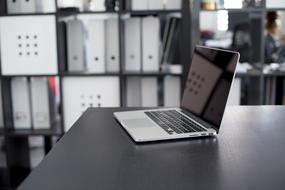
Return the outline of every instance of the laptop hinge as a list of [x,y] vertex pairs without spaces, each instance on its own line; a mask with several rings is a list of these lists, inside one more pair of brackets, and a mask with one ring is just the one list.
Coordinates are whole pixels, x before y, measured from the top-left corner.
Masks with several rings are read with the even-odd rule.
[[218,133],[219,130],[214,126],[211,124],[207,122],[200,119],[196,116],[190,112],[183,108],[181,108],[182,113],[184,113],[186,115],[190,117],[197,122],[201,124],[208,129],[212,129],[216,131]]

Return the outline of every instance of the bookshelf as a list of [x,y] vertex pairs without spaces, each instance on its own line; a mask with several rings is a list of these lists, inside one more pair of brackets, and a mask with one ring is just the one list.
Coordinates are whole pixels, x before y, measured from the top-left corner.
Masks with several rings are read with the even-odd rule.
[[[17,17],[28,16],[44,16],[49,15],[55,17],[56,21],[57,52],[58,74],[16,74],[3,75],[2,73],[0,77],[1,81],[3,108],[4,128],[0,130],[0,136],[5,138],[5,150],[7,161],[7,168],[3,170],[5,172],[5,184],[7,189],[17,187],[21,182],[29,173],[31,169],[30,163],[28,138],[32,136],[40,136],[44,139],[45,153],[48,153],[52,146],[52,139],[59,139],[65,134],[64,123],[64,107],[63,84],[65,79],[72,78],[84,78],[117,77],[120,85],[119,96],[120,103],[118,106],[126,107],[126,102],[125,98],[126,94],[127,78],[132,77],[145,78],[149,77],[156,78],[158,82],[158,98],[163,100],[163,91],[162,93],[163,80],[165,76],[179,77],[182,85],[183,78],[186,78],[185,68],[187,68],[190,61],[189,49],[191,40],[189,35],[187,34],[190,29],[190,6],[188,0],[183,0],[183,8],[178,10],[141,10],[137,11],[124,9],[121,5],[118,11],[63,11],[59,9],[57,0],[55,0],[55,12],[39,13],[19,13],[8,14],[6,8],[7,4],[1,0],[0,11],[0,18],[13,16]],[[152,72],[134,72],[124,71],[124,33],[123,26],[126,15],[133,17],[160,16],[170,14],[180,14],[182,19],[182,26],[180,29],[183,35],[179,41],[179,45],[183,50],[180,56],[185,57],[180,64],[182,66],[182,72],[176,72],[174,73],[166,71]],[[60,20],[71,17],[94,15],[117,15],[119,30],[119,52],[120,56],[119,65],[119,72],[112,72],[98,73],[82,71],[74,72],[68,71],[66,67],[67,64],[66,49],[65,43],[59,39],[64,37],[59,24]],[[35,129],[35,126],[31,126],[30,129],[14,129],[11,91],[11,80],[16,77],[55,77],[58,79],[59,93],[59,102],[57,110],[60,117],[55,121],[51,121],[50,129]],[[123,4],[124,0],[119,0],[119,5]],[[159,105],[162,106],[164,102],[158,101]],[[3,172],[0,169],[0,175]]]
[[[56,28],[57,33],[58,71],[56,75],[0,75],[3,95],[2,96],[4,111],[4,129],[0,129],[0,136],[4,137],[6,144],[7,169],[4,170],[6,174],[8,173],[7,182],[11,187],[16,187],[30,172],[28,136],[41,136],[44,138],[46,154],[52,147],[51,139],[55,138],[59,139],[64,133],[64,115],[63,102],[64,98],[63,93],[63,80],[69,78],[117,77],[120,85],[120,106],[126,106],[126,93],[127,79],[130,77],[136,77],[141,78],[152,77],[156,78],[159,84],[159,90],[158,94],[159,100],[163,99],[163,91],[161,90],[164,77],[169,76],[181,78],[181,90],[184,85],[182,81],[185,81],[191,58],[191,53],[195,44],[198,44],[200,39],[198,38],[200,30],[199,25],[199,16],[201,12],[215,12],[220,10],[224,10],[233,13],[245,12],[249,14],[256,13],[260,15],[260,20],[264,23],[266,11],[285,11],[285,8],[265,8],[265,0],[262,7],[255,8],[231,9],[200,10],[200,1],[193,1],[183,0],[183,5],[181,10],[141,10],[135,11],[123,8],[122,6],[116,11],[61,11],[56,5],[56,11],[52,13],[35,13],[7,14],[7,11],[3,9],[5,1],[0,1],[0,17],[13,16],[35,16],[54,15],[57,23]],[[179,41],[181,48],[181,59],[182,72],[175,73],[163,71],[155,72],[134,72],[124,71],[124,36],[123,23],[126,16],[142,17],[151,16],[161,16],[169,14],[180,14],[182,18],[181,31],[181,35]],[[92,15],[105,15],[108,14],[117,15],[119,26],[119,52],[120,56],[119,65],[119,72],[114,72],[98,73],[81,71],[75,72],[67,71],[66,67],[67,59],[64,51],[66,48],[60,39],[63,37],[59,22],[64,18],[68,17]],[[12,77],[57,77],[59,81],[59,91],[60,93],[58,110],[60,117],[56,122],[52,122],[51,128],[43,130],[35,129],[15,130],[13,126],[11,94],[11,87],[10,82]],[[259,60],[258,67],[246,72],[236,74],[236,77],[244,80],[243,84],[249,87],[249,91],[253,91],[252,95],[257,94],[261,96],[256,104],[265,104],[266,95],[265,90],[265,84],[268,79],[277,79],[281,82],[285,77],[285,72],[280,71],[265,73],[263,72],[264,60],[264,41],[262,37],[260,40],[261,45],[258,50],[260,55]],[[123,5],[124,0],[120,0],[120,5]],[[260,36],[265,36],[262,29]],[[159,101],[159,105],[163,105],[163,101]],[[257,99],[253,95],[252,99]],[[57,6],[57,0],[55,1]]]

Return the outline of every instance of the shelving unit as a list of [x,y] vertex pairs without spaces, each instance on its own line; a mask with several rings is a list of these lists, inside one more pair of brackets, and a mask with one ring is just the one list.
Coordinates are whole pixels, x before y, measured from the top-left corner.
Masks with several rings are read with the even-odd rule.
[[[254,78],[254,83],[251,83],[250,86],[251,87],[258,85],[258,94],[252,94],[252,99],[256,99],[256,95],[258,95],[260,100],[256,104],[267,104],[266,99],[266,82],[270,77],[275,79],[278,77],[279,82],[278,87],[279,85],[279,95],[280,96],[284,96],[283,92],[283,82],[285,78],[285,72],[279,71],[272,71],[268,73],[264,73],[263,69],[265,65],[265,59],[264,55],[265,44],[264,39],[265,33],[263,29],[264,28],[265,18],[266,12],[271,11],[285,11],[285,7],[275,8],[267,8],[265,2],[269,0],[263,0],[261,7],[256,7],[237,9],[228,9],[224,8],[212,10],[200,10],[200,12],[209,12],[226,11],[230,14],[235,13],[241,13],[254,14],[255,18],[260,22],[259,26],[261,30],[257,32],[253,31],[253,35],[260,37],[262,37],[257,39],[259,41],[255,44],[258,44],[256,48],[258,52],[257,51],[259,62],[259,66],[254,68],[245,73],[237,73],[235,78],[240,78],[243,80],[247,80],[247,82]],[[283,104],[279,97],[279,101],[277,99],[274,104]]]
[[[180,45],[182,49],[186,49],[186,51],[181,52],[181,56],[184,58],[182,63],[183,69],[187,68],[190,61],[189,46],[190,38],[187,34],[190,29],[190,16],[189,3],[187,0],[183,0],[183,10],[149,10],[141,11],[125,10],[121,8],[117,11],[112,12],[108,11],[84,11],[80,12],[74,11],[63,12],[59,10],[57,0],[55,0],[56,8],[54,13],[32,13],[8,14],[6,10],[0,9],[0,17],[13,16],[35,16],[54,15],[57,21],[56,30],[57,30],[58,74],[54,75],[1,75],[2,93],[4,121],[4,129],[0,129],[0,136],[5,137],[5,146],[7,161],[7,169],[3,170],[8,177],[5,177],[7,188],[15,188],[25,179],[30,172],[31,168],[30,163],[28,138],[32,136],[40,136],[44,138],[45,148],[45,153],[48,153],[52,146],[52,139],[56,138],[60,139],[64,132],[63,83],[63,79],[70,77],[118,77],[120,85],[120,106],[126,106],[125,95],[126,97],[126,81],[128,77],[152,77],[157,78],[160,86],[162,85],[163,79],[166,76],[180,77],[181,79],[186,78],[186,73],[154,72],[128,72],[124,71],[124,60],[123,27],[124,17],[127,15],[139,17],[173,14],[181,14],[182,18],[182,29],[183,36],[181,36]],[[79,72],[68,72],[65,67],[67,60],[63,52],[64,44],[59,40],[62,36],[58,23],[62,18],[66,17],[82,15],[103,15],[106,14],[113,14],[118,16],[119,25],[120,59],[120,68],[119,72],[105,73]],[[59,108],[60,119],[52,124],[51,128],[42,130],[33,128],[24,130],[14,129],[12,113],[11,86],[10,82],[13,77],[57,77],[59,81],[59,87],[60,101]],[[157,92],[161,100],[163,95],[159,86],[160,92]],[[121,5],[124,0],[120,0]],[[162,106],[162,101],[158,103]],[[2,174],[2,170],[0,170],[0,175]],[[6,4],[2,6],[6,7]]]
[[[28,137],[33,136],[43,136],[45,143],[45,150],[46,154],[51,149],[52,145],[51,141],[53,137],[60,138],[64,133],[63,85],[63,79],[70,77],[118,77],[120,85],[120,106],[126,106],[126,82],[128,77],[154,77],[158,79],[159,86],[158,99],[163,99],[162,87],[163,79],[166,76],[180,77],[181,81],[181,87],[183,87],[187,77],[187,72],[190,66],[191,54],[195,44],[199,43],[199,15],[201,11],[212,11],[225,10],[234,13],[245,12],[249,14],[256,13],[260,15],[261,27],[263,30],[264,16],[267,11],[285,11],[285,8],[275,9],[269,9],[265,8],[265,0],[262,7],[258,8],[234,9],[200,10],[200,1],[192,0],[183,0],[183,8],[180,10],[145,10],[141,11],[125,10],[122,7],[117,11],[112,12],[108,11],[101,11],[97,12],[91,11],[85,11],[79,12],[75,11],[63,12],[56,6],[56,12],[52,13],[16,14],[8,14],[2,9],[4,0],[0,3],[0,17],[7,16],[33,16],[54,15],[57,22],[56,30],[57,29],[58,74],[54,75],[18,75],[0,76],[1,80],[3,96],[2,96],[4,111],[4,121],[5,129],[0,129],[0,136],[5,136],[7,160],[7,169],[2,170],[7,174],[7,184],[12,187],[16,187],[30,172],[30,165]],[[181,61],[182,69],[182,73],[158,72],[128,72],[124,71],[124,42],[123,23],[126,15],[138,17],[166,15],[169,14],[181,14],[182,19],[180,43],[181,49],[181,57],[184,57]],[[66,58],[62,52],[64,46],[60,40],[62,34],[58,23],[62,18],[81,15],[103,15],[106,14],[112,14],[117,15],[119,24],[120,60],[120,72],[104,73],[80,72],[68,72],[65,67],[66,63]],[[33,129],[25,130],[14,130],[13,125],[11,97],[11,90],[10,79],[17,76],[28,77],[54,76],[59,78],[60,103],[59,106],[60,120],[56,121],[50,130],[37,130]],[[248,89],[254,91],[257,89],[260,96],[260,100],[257,104],[265,104],[265,81],[269,78],[276,78],[284,80],[285,76],[285,72],[276,72],[264,73],[262,69],[264,64],[264,42],[263,38],[259,40],[261,45],[258,50],[260,55],[259,60],[261,67],[249,71],[245,73],[237,73],[236,77],[242,79],[246,85],[253,88]],[[264,37],[264,33],[262,29],[260,36]],[[252,87],[252,81],[254,81],[256,86]],[[125,0],[119,0],[121,4]],[[161,100],[158,104],[162,106]],[[0,176],[2,171],[0,168]],[[55,1],[57,6],[57,0]]]

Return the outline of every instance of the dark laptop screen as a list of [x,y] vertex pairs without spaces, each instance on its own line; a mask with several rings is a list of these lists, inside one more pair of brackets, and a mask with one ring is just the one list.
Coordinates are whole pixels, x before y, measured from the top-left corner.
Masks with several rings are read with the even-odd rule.
[[234,52],[220,50],[201,47],[197,46],[194,52],[184,91],[181,106],[183,108],[195,115],[200,119],[212,125],[218,130],[220,126],[226,105],[231,85],[234,75],[237,63],[239,59],[239,54]]

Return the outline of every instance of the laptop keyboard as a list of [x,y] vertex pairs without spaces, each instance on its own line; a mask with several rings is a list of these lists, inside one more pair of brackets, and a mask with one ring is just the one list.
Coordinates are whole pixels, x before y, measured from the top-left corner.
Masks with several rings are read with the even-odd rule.
[[143,112],[156,123],[169,134],[173,134],[174,132],[178,134],[188,133],[195,132],[199,132],[206,131],[205,129],[201,127],[193,121],[189,119],[182,114],[175,110],[167,110],[163,111],[153,111]]

